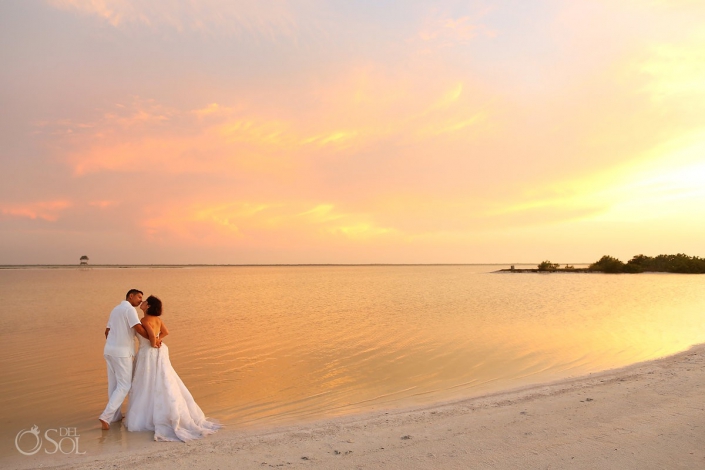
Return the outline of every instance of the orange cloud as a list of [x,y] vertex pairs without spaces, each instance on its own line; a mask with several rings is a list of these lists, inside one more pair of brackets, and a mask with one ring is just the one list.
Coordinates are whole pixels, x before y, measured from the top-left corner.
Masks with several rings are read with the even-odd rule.
[[203,108],[192,111],[195,115],[201,119],[206,118],[221,118],[230,116],[237,115],[238,109],[233,107],[223,106],[217,103],[212,103]]
[[[61,9],[71,9],[79,11],[86,14],[96,15],[104,19],[114,26],[118,26],[127,18],[139,18],[134,9],[128,2],[124,2],[112,0],[48,0],[49,4]],[[142,18],[143,22],[147,18]]]
[[316,240],[332,244],[337,240],[354,240],[363,242],[391,236],[398,238],[402,234],[391,228],[377,226],[370,214],[339,211],[333,204],[314,204],[304,201],[287,201],[263,203],[237,202],[219,203],[198,203],[172,208],[162,212],[159,217],[147,217],[143,225],[147,237],[151,240],[158,240],[163,243],[179,244],[186,241],[199,246],[240,246],[263,247],[275,240],[277,245],[284,246],[299,242],[307,245]]
[[72,206],[72,202],[65,200],[55,200],[51,201],[44,201],[32,203],[18,204],[8,204],[0,205],[0,214],[10,217],[37,219],[53,222],[57,220],[62,212],[66,209]]
[[89,202],[89,205],[93,207],[97,207],[101,209],[117,205],[118,204],[116,201],[106,200],[99,200],[97,201],[93,201]]
[[60,120],[53,127],[43,122],[41,128],[61,139],[62,159],[72,166],[76,175],[107,171],[134,172],[145,168],[170,173],[244,173],[292,176],[306,169],[312,159],[330,158],[371,147],[392,139],[403,144],[416,143],[446,134],[454,134],[453,139],[475,139],[478,133],[467,130],[489,121],[485,110],[488,93],[482,93],[472,84],[444,79],[428,83],[423,77],[413,78],[411,74],[402,80],[373,68],[342,75],[340,80],[331,82],[327,87],[308,90],[301,94],[311,97],[311,108],[303,114],[281,107],[269,110],[258,103],[242,101],[235,105],[212,103],[198,109],[179,110],[150,100],[136,98],[128,105],[118,105],[94,122]]

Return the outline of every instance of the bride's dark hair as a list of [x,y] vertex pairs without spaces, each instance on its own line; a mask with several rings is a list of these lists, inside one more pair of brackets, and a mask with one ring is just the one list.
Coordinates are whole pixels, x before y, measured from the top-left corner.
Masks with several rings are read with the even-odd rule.
[[150,295],[146,300],[148,307],[145,313],[152,316],[160,316],[162,313],[162,303],[160,299],[154,296]]

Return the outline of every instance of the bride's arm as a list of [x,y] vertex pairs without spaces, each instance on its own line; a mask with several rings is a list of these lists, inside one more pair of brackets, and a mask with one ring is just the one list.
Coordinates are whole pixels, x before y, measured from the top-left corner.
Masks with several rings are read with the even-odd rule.
[[162,320],[160,330],[160,338],[158,339],[162,340],[169,334],[168,330],[164,322]]

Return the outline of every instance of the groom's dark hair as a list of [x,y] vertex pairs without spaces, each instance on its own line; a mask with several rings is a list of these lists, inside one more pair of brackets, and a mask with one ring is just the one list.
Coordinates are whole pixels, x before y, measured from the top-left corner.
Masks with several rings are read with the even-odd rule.
[[126,301],[131,295],[139,293],[143,295],[143,292],[137,289],[131,289],[127,292],[126,297]]

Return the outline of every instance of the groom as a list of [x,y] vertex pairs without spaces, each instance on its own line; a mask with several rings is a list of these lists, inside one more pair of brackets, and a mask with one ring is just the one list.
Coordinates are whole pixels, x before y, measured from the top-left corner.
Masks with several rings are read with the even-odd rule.
[[104,356],[107,363],[109,401],[105,409],[99,418],[103,430],[109,430],[110,423],[122,420],[121,406],[130,390],[133,372],[134,344],[134,336],[135,332],[148,339],[148,334],[140,322],[135,308],[142,302],[143,292],[136,289],[131,289],[127,292],[126,299],[113,309],[110,315],[105,332],[106,340],[104,351]]

